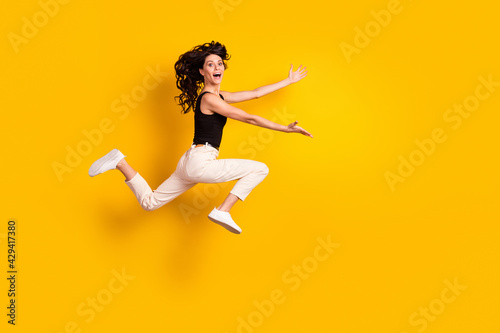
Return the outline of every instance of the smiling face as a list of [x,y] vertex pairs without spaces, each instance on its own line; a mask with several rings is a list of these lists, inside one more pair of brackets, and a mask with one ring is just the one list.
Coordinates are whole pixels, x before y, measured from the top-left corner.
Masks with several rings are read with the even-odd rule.
[[204,77],[205,84],[209,83],[210,85],[215,84],[213,85],[220,84],[224,73],[225,67],[224,69],[224,64],[221,57],[212,53],[205,58],[205,62],[202,69],[200,69],[200,72]]

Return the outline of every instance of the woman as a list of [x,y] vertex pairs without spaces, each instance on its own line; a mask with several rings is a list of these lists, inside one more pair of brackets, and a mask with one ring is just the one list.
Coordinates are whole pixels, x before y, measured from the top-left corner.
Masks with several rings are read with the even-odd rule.
[[193,143],[180,159],[173,174],[153,192],[142,176],[129,165],[120,151],[115,149],[93,163],[89,170],[89,176],[94,176],[109,170],[116,169],[122,172],[125,177],[125,182],[134,193],[142,208],[149,211],[154,210],[169,202],[198,183],[217,183],[238,180],[222,204],[212,210],[208,217],[212,221],[237,234],[241,233],[241,228],[231,219],[230,210],[238,200],[244,201],[247,196],[267,175],[269,171],[265,163],[241,159],[217,159],[224,126],[228,118],[273,130],[288,133],[299,133],[313,138],[311,134],[297,125],[297,121],[288,125],[281,125],[256,115],[248,113],[229,104],[257,98],[299,81],[307,75],[305,68],[299,67],[295,72],[292,65],[287,78],[279,82],[261,87],[251,91],[229,92],[220,90],[220,85],[230,57],[224,45],[213,41],[195,47],[191,50],[181,55],[175,65],[177,84],[182,93],[176,97],[184,113],[194,110],[195,128]]

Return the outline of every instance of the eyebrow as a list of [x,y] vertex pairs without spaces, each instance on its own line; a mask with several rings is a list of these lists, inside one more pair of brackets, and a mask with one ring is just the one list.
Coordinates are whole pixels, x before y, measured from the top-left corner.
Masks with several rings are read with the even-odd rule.
[[[208,60],[207,63],[210,62],[215,62],[212,60]],[[217,60],[220,62],[222,62],[222,60]]]

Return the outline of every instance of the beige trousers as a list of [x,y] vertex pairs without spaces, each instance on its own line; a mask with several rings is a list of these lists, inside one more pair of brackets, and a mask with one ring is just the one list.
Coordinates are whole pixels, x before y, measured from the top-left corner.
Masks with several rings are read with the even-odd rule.
[[131,179],[125,182],[134,193],[142,208],[149,211],[155,210],[171,201],[198,183],[220,183],[234,180],[238,180],[230,192],[235,195],[241,200],[244,201],[250,192],[268,175],[269,169],[264,163],[251,160],[241,159],[217,159],[219,152],[217,149],[206,145],[202,147],[196,147],[193,144],[181,157],[173,174],[159,186],[156,190],[152,191],[150,187],[143,177],[138,173]]

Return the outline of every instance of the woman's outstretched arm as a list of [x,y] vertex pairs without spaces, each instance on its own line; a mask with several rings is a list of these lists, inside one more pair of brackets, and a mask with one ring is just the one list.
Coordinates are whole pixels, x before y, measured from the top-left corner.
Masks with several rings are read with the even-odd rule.
[[207,94],[205,98],[202,99],[202,107],[207,110],[220,114],[226,117],[250,124],[277,131],[288,133],[298,133],[313,138],[312,134],[301,127],[297,126],[298,120],[288,125],[279,124],[260,116],[248,113],[227,103],[214,94]]
[[295,83],[307,76],[306,66],[303,69],[301,64],[296,71],[293,71],[293,64],[292,64],[287,78],[273,84],[262,86],[250,91],[229,92],[225,91],[220,91],[227,103],[235,103],[258,98],[263,96],[294,83]]

